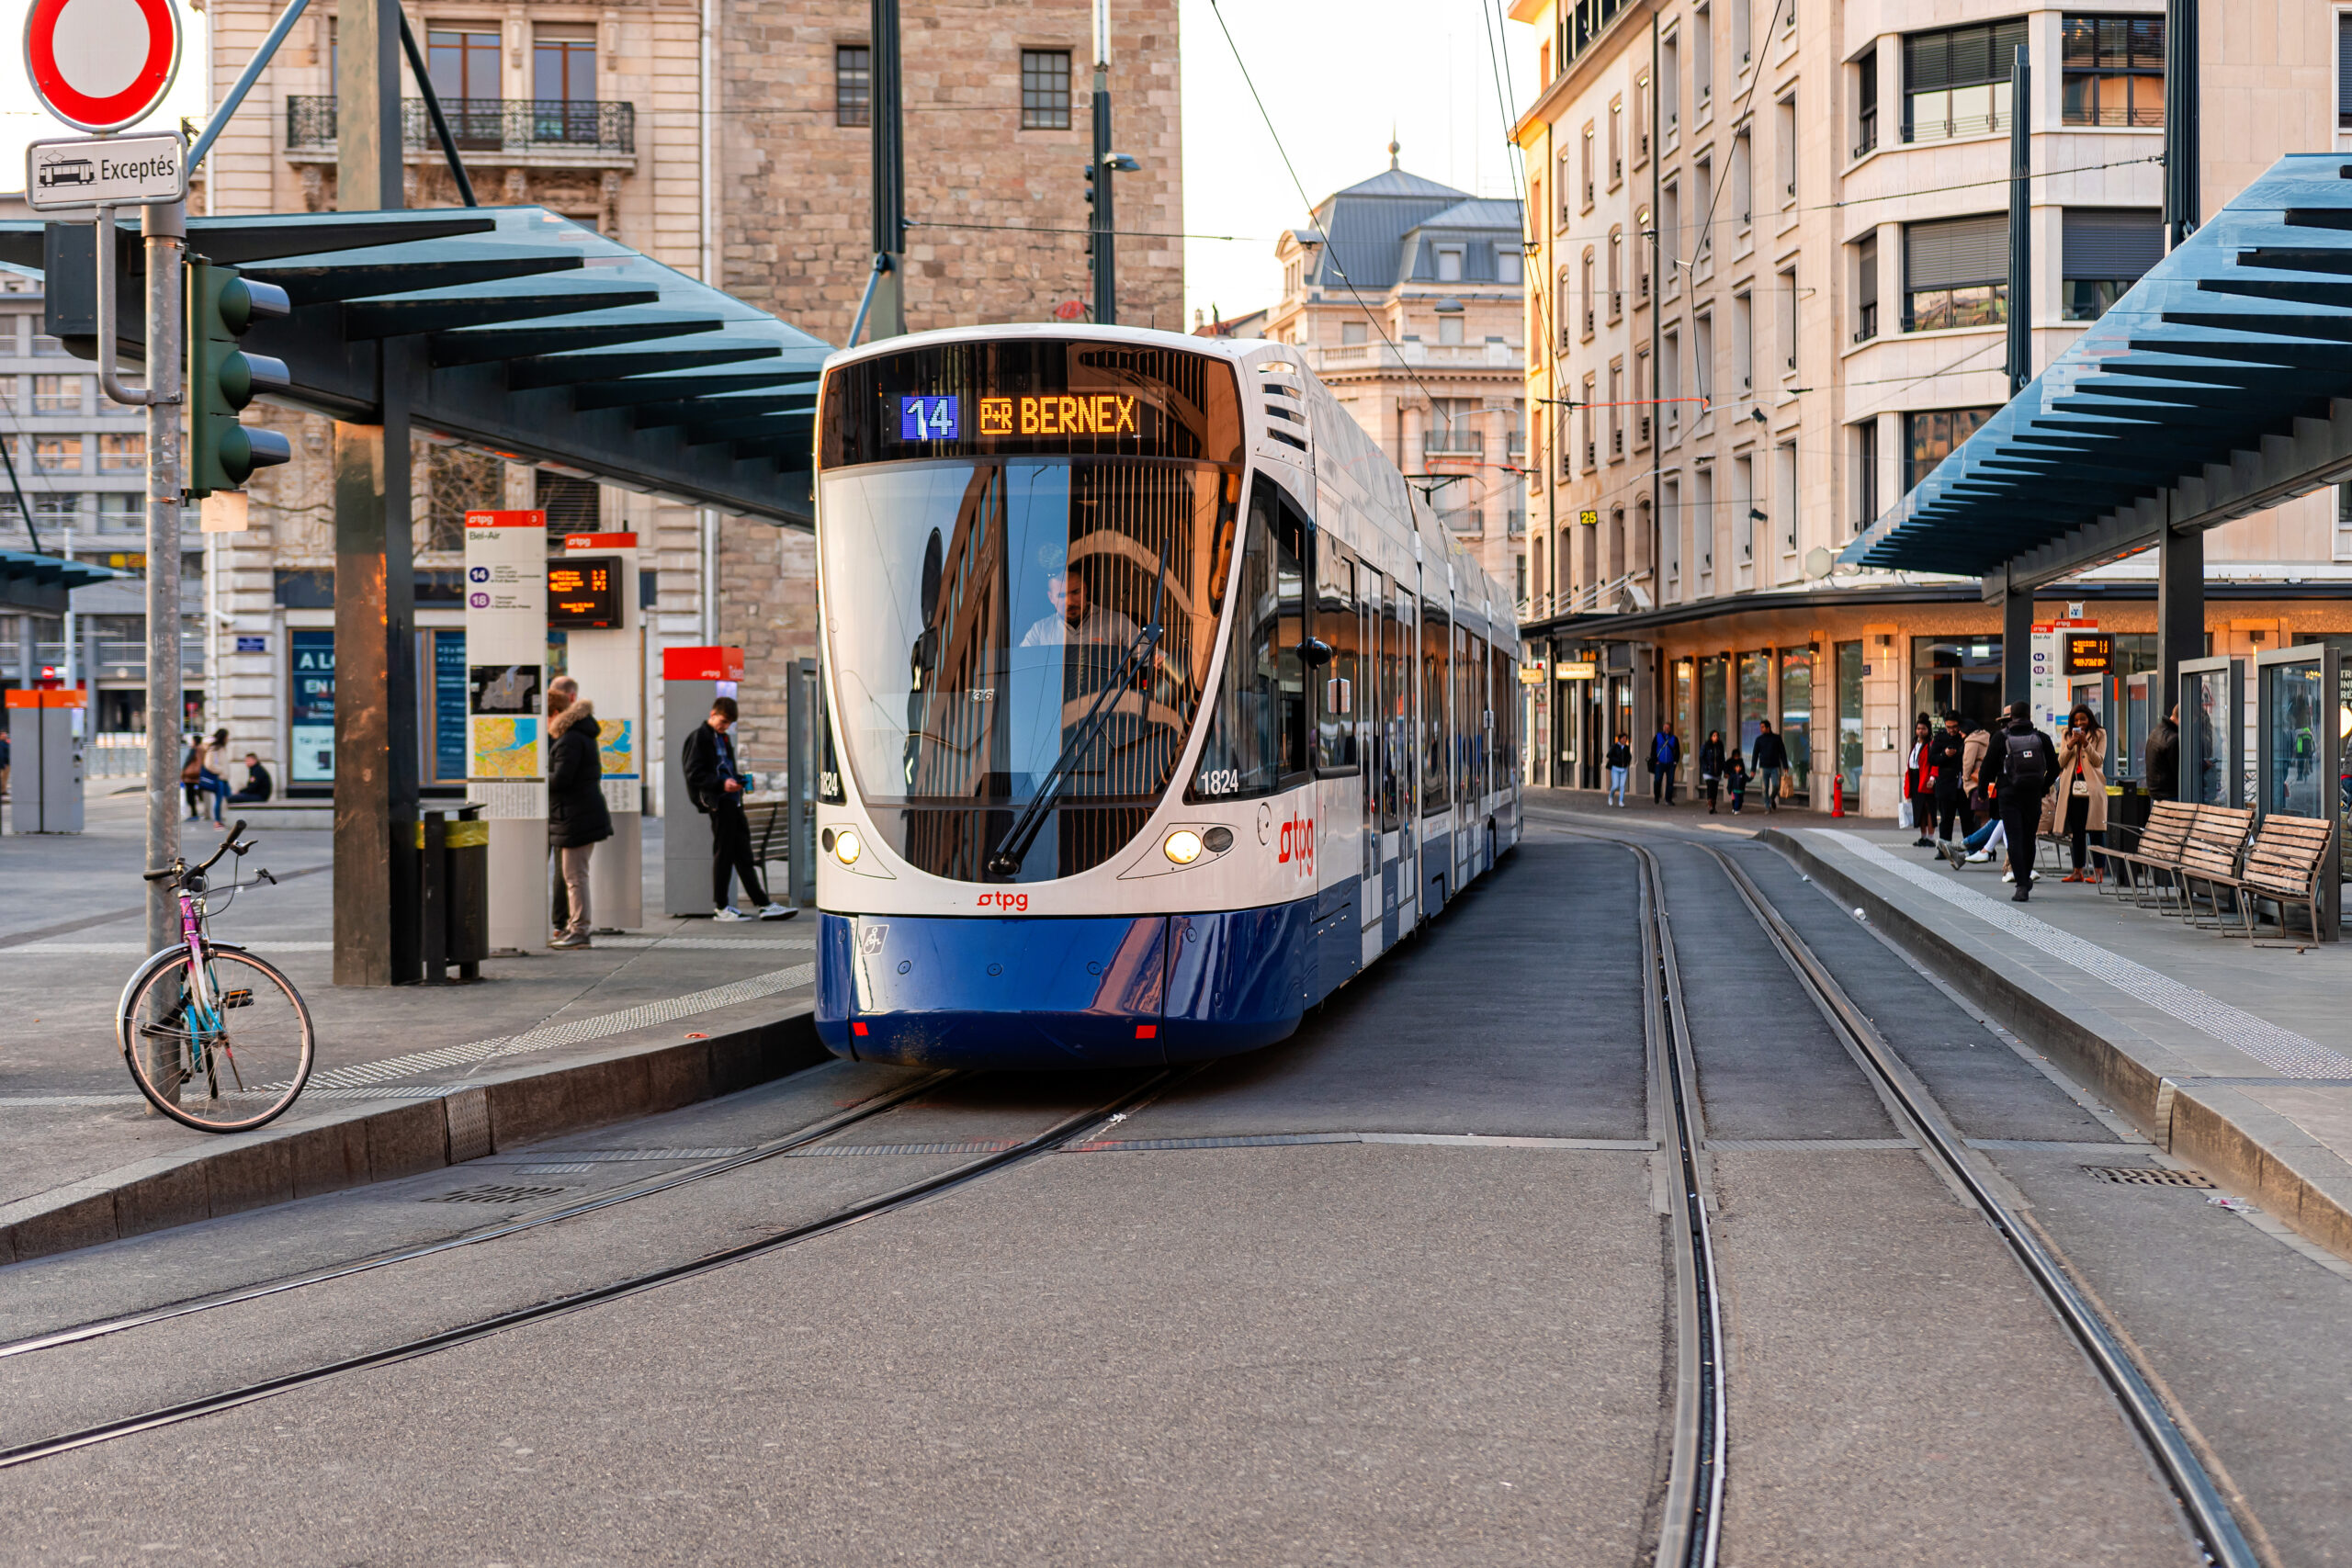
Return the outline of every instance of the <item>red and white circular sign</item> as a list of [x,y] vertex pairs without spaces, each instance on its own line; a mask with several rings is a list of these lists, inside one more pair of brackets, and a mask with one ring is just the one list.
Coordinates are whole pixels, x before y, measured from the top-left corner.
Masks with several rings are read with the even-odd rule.
[[179,62],[181,41],[180,19],[171,0],[32,0],[26,25],[25,55],[28,79],[46,107],[59,118],[78,129],[96,132],[115,131],[135,123],[158,106],[172,85]]

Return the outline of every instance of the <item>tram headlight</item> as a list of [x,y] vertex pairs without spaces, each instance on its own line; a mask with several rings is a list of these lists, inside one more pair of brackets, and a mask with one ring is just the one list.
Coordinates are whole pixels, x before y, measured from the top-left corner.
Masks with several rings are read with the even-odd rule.
[[1178,829],[1168,835],[1163,844],[1163,852],[1170,861],[1178,865],[1189,865],[1202,854],[1204,847],[1200,834],[1191,829]]
[[845,866],[854,865],[858,859],[862,847],[858,835],[852,829],[843,829],[839,830],[833,835],[832,852],[840,863]]

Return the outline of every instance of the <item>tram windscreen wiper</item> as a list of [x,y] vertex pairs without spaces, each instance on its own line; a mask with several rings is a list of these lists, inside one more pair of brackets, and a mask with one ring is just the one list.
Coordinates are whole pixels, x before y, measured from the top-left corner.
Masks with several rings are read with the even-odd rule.
[[1015,876],[1053,807],[1069,789],[1077,761],[1086,753],[1113,712],[1112,705],[1124,690],[1140,660],[1156,647],[1162,635],[1161,616],[1168,564],[1168,547],[1163,540],[1151,617],[1129,645],[1121,661],[1067,743],[1034,798],[985,863],[988,874],[1003,877]]

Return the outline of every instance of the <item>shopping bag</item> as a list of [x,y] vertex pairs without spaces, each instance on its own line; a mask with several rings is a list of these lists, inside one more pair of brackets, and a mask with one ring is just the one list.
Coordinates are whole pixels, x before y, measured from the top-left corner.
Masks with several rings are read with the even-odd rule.
[[1898,828],[1909,830],[1915,827],[1914,806],[1912,798],[1905,795],[1899,803],[1897,820]]

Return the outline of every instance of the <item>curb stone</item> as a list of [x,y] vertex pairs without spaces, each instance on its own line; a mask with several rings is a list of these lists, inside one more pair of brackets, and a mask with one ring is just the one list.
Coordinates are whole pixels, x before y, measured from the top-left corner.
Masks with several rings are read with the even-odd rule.
[[700,1039],[616,1046],[553,1066],[520,1066],[481,1075],[435,1097],[389,1103],[359,1101],[333,1104],[312,1120],[206,1140],[183,1150],[139,1161],[0,1207],[0,1267],[175,1226],[465,1163],[486,1155],[737,1092],[831,1059],[816,1035],[808,1010]]
[[2206,1086],[2165,1046],[2094,1008],[2071,1001],[2063,1008],[2019,985],[1997,965],[1927,925],[1784,831],[1770,829],[1756,835],[1848,905],[1860,907],[1878,928],[2001,1025],[2033,1046],[2131,1120],[2160,1147],[2203,1168],[2323,1247],[2352,1261],[2352,1166],[2285,1117],[2261,1105],[2237,1088]]

